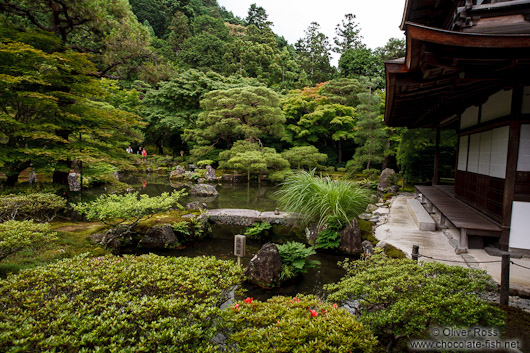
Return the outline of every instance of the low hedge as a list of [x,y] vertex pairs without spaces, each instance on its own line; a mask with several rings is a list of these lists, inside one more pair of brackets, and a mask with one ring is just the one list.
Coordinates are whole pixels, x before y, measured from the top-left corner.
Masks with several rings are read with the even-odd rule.
[[110,256],[97,258],[77,257],[39,268],[24,271],[0,281],[0,352],[42,352],[46,351],[75,352],[99,351],[104,352],[204,352],[215,351],[218,346],[211,341],[216,336],[221,304],[229,299],[230,291],[240,282],[241,269],[232,262],[218,260],[212,257],[180,258],[162,257],[151,254],[137,257],[129,256],[120,257]]
[[357,321],[356,317],[345,309],[331,303],[320,301],[316,296],[300,296],[295,298],[279,296],[272,298],[265,302],[255,301],[250,298],[235,304],[228,310],[224,311],[226,323],[232,329],[225,333],[227,339],[225,348],[229,351],[235,351],[240,353],[277,352],[380,352],[380,347],[372,332]]
[[48,222],[54,219],[58,212],[63,210],[66,207],[67,201],[61,197],[52,193],[32,193],[34,194],[22,195],[15,195],[15,194],[0,196],[0,222],[11,220],[27,220],[32,219],[41,222]]

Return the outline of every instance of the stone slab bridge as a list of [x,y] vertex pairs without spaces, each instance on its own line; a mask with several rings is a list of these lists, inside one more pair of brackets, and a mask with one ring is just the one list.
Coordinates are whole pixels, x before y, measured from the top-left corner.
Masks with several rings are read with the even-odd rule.
[[298,217],[298,214],[289,212],[276,212],[272,211],[262,212],[256,210],[246,209],[213,209],[206,212],[209,222],[215,224],[222,224],[246,226],[250,226],[257,222],[268,222],[273,225],[292,225]]

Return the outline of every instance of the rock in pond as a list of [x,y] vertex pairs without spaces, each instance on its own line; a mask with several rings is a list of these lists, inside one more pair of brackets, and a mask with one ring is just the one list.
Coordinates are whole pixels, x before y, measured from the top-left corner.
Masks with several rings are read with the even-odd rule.
[[203,202],[197,201],[193,201],[191,202],[186,204],[186,210],[196,210],[198,209],[203,210],[207,209],[207,204]]
[[373,246],[371,242],[367,240],[366,240],[362,242],[362,246],[364,254],[369,255],[373,255],[374,253]]
[[348,254],[358,254],[362,253],[363,249],[362,244],[361,231],[357,219],[351,220],[351,225],[346,226],[340,233],[340,243],[338,249],[342,252]]
[[150,228],[138,243],[138,247],[146,249],[169,249],[174,248],[180,245],[179,241],[172,228],[168,225],[161,226],[157,226]]
[[208,184],[196,184],[191,186],[190,190],[190,194],[192,195],[201,196],[217,196],[218,194],[217,190],[216,190],[215,186]]
[[282,262],[276,245],[272,243],[265,243],[259,251],[251,260],[245,271],[245,275],[248,281],[262,287],[270,288],[278,285],[282,266]]
[[210,182],[214,182],[219,180],[219,176],[218,178],[216,175],[215,169],[209,165],[207,165],[206,168],[205,177],[206,181]]
[[175,170],[171,171],[170,175],[170,179],[174,179],[183,178],[185,171],[183,167],[179,165],[178,165]]

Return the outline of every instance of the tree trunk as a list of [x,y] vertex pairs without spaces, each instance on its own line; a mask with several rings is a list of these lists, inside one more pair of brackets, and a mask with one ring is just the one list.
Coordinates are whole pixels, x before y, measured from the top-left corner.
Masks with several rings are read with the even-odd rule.
[[7,178],[4,183],[5,186],[8,187],[12,188],[17,183],[18,179],[19,176],[22,171],[30,166],[30,162],[22,162],[15,165],[12,165],[6,172]]
[[54,171],[52,179],[53,183],[59,184],[62,185],[68,185],[68,172],[60,171]]
[[[391,156],[388,155],[388,153],[386,153],[386,157],[385,155],[383,162],[382,169],[383,170],[389,167],[390,163]],[[391,145],[391,143],[389,139],[387,139],[386,144],[385,151],[387,151],[390,149]]]

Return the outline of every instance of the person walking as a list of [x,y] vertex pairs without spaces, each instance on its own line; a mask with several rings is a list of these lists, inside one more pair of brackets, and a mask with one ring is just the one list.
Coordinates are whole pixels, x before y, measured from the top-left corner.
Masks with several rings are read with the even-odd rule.
[[146,160],[147,153],[145,148],[144,147],[141,153],[141,154],[143,158],[145,162]]

